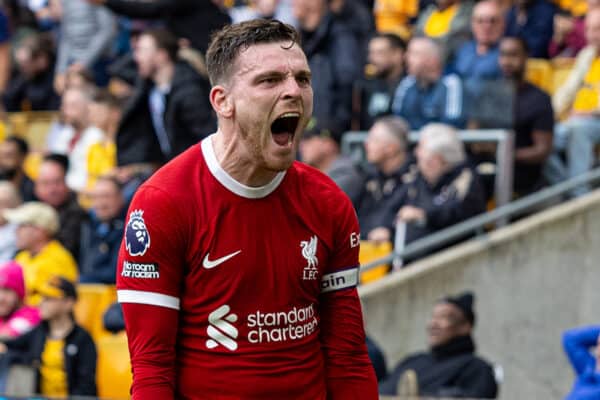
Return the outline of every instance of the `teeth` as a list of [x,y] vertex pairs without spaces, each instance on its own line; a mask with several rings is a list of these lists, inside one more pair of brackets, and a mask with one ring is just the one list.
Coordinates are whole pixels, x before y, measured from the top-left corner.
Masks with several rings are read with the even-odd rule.
[[299,113],[293,112],[289,112],[284,114],[279,118],[295,117],[299,117],[300,115]]

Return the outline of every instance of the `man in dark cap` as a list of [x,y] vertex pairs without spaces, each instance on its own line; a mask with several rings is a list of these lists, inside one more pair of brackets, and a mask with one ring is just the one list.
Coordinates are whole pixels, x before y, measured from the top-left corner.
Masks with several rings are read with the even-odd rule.
[[398,393],[398,389],[414,387],[413,393],[401,393],[415,396],[467,398],[497,398],[497,387],[492,366],[482,358],[475,356],[475,345],[471,335],[475,322],[475,314],[473,309],[474,295],[469,291],[453,297],[445,297],[434,305],[432,316],[427,328],[430,351],[410,355],[400,362],[386,380],[379,385],[380,393],[393,395]]

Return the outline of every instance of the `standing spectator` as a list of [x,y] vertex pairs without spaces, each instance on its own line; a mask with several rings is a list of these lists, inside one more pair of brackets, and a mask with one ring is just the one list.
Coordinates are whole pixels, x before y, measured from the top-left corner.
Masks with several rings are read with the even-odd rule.
[[516,196],[523,196],[538,190],[546,184],[542,173],[543,167],[552,151],[554,120],[554,115],[549,95],[534,85],[525,80],[525,71],[528,55],[525,40],[515,37],[507,37],[501,40],[499,63],[504,75],[515,88],[515,101],[513,129],[515,134],[514,173],[513,185]]
[[60,100],[54,89],[53,83],[54,79],[54,57],[52,51],[52,43],[40,34],[33,34],[22,39],[17,45],[14,55],[18,72],[11,80],[2,98],[7,112],[23,111],[58,110]]
[[192,46],[204,54],[207,49],[209,40],[212,33],[230,22],[230,18],[220,7],[221,1],[181,0],[156,0],[150,1],[128,0],[87,0],[93,3],[106,6],[115,13],[136,19],[155,19],[164,21],[168,30],[174,33],[178,39],[187,39]]
[[31,306],[28,306],[23,303],[26,293],[23,272],[21,266],[13,260],[0,266],[0,341],[17,338],[34,328],[41,321],[39,309]]
[[[591,400],[600,398],[600,326],[587,326],[568,330],[563,335],[563,346],[576,375],[576,379],[570,392],[564,400]],[[589,350],[595,346],[594,354]]]
[[62,154],[67,156],[69,160],[69,167],[66,178],[66,182],[70,189],[79,192],[85,189],[88,177],[87,166],[87,158],[89,150],[92,145],[101,141],[103,137],[102,132],[90,123],[90,105],[93,94],[91,88],[85,87],[79,88],[73,87],[66,90],[62,98],[61,110],[64,126],[61,132],[56,135],[54,140],[48,149],[51,153]]
[[478,3],[474,6],[471,21],[471,28],[474,38],[462,45],[454,55],[452,64],[449,69],[456,73],[463,79],[499,79],[502,75],[498,64],[499,46],[499,42],[505,30],[505,23],[503,11],[497,1],[493,0],[485,0]]
[[470,24],[471,16],[473,8],[473,2],[470,0],[437,0],[420,14],[415,26],[415,36],[425,36],[434,39],[438,44],[442,52],[442,65],[444,65],[451,55],[455,53],[458,48],[471,37]]
[[77,299],[76,289],[72,282],[60,277],[52,277],[40,290],[43,299],[40,306],[40,311],[43,322],[31,331],[17,339],[7,342],[3,350],[8,349],[15,354],[17,363],[34,366],[37,371],[36,392],[48,397],[96,396],[96,371],[97,355],[95,345],[89,333],[75,322],[73,312]]
[[63,92],[65,74],[69,68],[85,69],[93,72],[97,84],[106,85],[108,81],[106,69],[110,49],[116,33],[116,20],[114,16],[108,9],[90,4],[85,0],[61,0],[60,4],[61,10],[61,17],[56,70],[56,87],[59,92]]
[[453,297],[449,296],[442,299],[434,305],[431,318],[427,327],[429,351],[409,355],[399,363],[385,381],[379,385],[381,394],[391,395],[396,394],[397,384],[405,374],[415,374],[418,386],[418,392],[414,396],[454,398],[480,398],[495,399],[497,395],[497,387],[492,366],[486,361],[475,354],[475,345],[472,335],[476,317],[473,307],[474,295],[469,291]]
[[357,62],[360,56],[360,51],[355,36],[349,28],[329,11],[327,0],[294,0],[294,12],[299,24],[302,38],[302,46],[308,60],[312,75],[312,84],[314,95],[314,105],[313,116],[318,119],[334,118],[344,131],[350,126],[351,117],[352,87],[353,83],[360,75],[360,66]]
[[59,227],[58,216],[53,208],[43,203],[35,202],[30,202],[12,210],[4,210],[3,215],[6,220],[18,225],[17,232],[17,245],[21,250],[14,259],[23,267],[27,296],[26,303],[32,305],[38,305],[41,300],[39,291],[49,278],[55,275],[62,276],[72,281],[76,281],[78,276],[77,266],[71,254],[57,241],[53,239]]
[[393,114],[403,117],[409,124],[411,129],[416,130],[420,129],[425,125],[432,122],[441,122],[460,128],[464,127],[466,123],[462,82],[458,76],[453,74],[442,77],[443,67],[441,49],[431,38],[414,38],[409,43],[407,55],[407,63],[408,75],[400,83],[395,93],[392,105]]
[[124,223],[126,209],[121,189],[121,184],[113,177],[101,177],[96,182],[92,192],[92,207],[90,211],[90,218],[82,224],[79,266],[81,275],[80,282],[85,283],[96,283],[115,284],[118,252],[123,235]]
[[31,201],[35,199],[34,190],[34,183],[26,174],[24,170],[25,159],[29,152],[29,147],[26,141],[22,138],[15,136],[10,136],[0,143],[0,180],[6,180],[11,182],[18,190],[23,201]]
[[556,11],[556,6],[547,0],[516,0],[514,5],[509,11],[507,17],[506,36],[518,36],[525,40],[529,49],[530,57],[537,58],[548,58],[548,53],[549,45],[553,35],[554,15]]
[[51,154],[45,157],[39,168],[38,176],[35,182],[35,194],[39,200],[51,206],[58,212],[60,221],[57,236],[58,241],[71,252],[72,256],[77,259],[79,252],[79,246],[81,225],[86,216],[86,212],[82,209],[78,203],[76,194],[69,190],[65,179],[68,168],[68,159],[62,155]]
[[406,49],[406,44],[398,35],[388,34],[377,34],[370,40],[368,48],[368,61],[372,70],[369,77],[364,78],[355,83],[353,97],[353,129],[366,130],[370,129],[376,118],[391,113],[391,104],[394,92],[404,75],[404,57]]
[[5,182],[0,182],[0,264],[13,259],[17,251],[16,240],[16,233],[17,225],[9,222],[2,216],[4,210],[16,208],[21,204],[20,196],[12,183],[3,181]]
[[134,55],[139,74],[143,79],[139,80],[135,92],[124,109],[117,135],[117,162],[119,166],[143,163],[161,164],[171,159],[216,129],[216,120],[208,101],[209,87],[208,80],[196,72],[188,63],[178,59],[177,55],[179,47],[176,38],[166,30],[160,28],[143,32],[138,40]]

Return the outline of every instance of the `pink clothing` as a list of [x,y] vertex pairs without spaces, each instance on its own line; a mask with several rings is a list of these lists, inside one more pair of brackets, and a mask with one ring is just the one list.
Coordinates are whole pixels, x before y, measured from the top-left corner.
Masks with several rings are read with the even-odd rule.
[[550,58],[562,57],[569,58],[575,57],[580,50],[586,45],[585,33],[584,18],[577,18],[575,21],[575,27],[566,37],[563,43],[559,44],[552,40],[549,45],[548,53]]
[[0,288],[5,288],[13,290],[16,293],[20,300],[23,300],[25,295],[25,286],[23,273],[21,265],[14,261],[10,261],[0,266]]
[[2,318],[0,321],[0,333],[3,335],[10,336],[11,338],[15,338],[27,332],[40,323],[41,319],[40,313],[38,309],[34,307],[24,305],[13,313],[6,319]]

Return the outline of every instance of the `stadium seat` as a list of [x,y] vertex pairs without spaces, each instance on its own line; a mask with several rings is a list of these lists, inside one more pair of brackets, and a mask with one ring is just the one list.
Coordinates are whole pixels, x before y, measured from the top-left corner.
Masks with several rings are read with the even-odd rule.
[[132,380],[131,366],[128,348],[127,338],[124,331],[117,334],[103,337],[98,339],[97,343],[98,353],[97,374],[98,396],[101,398],[117,400],[130,398],[129,392]]
[[[389,242],[378,244],[368,241],[361,241],[360,246],[359,261],[361,265],[367,264],[371,261],[387,256],[392,252],[392,244]],[[371,282],[379,279],[386,275],[390,269],[390,265],[386,264],[381,264],[367,271],[361,272],[360,277],[360,283],[363,284]]]
[[9,134],[15,135],[26,139],[32,150],[43,151],[46,147],[46,137],[52,124],[58,117],[58,112],[52,111],[32,111],[28,112],[13,112],[7,114],[8,124],[7,130]]
[[552,91],[553,85],[553,70],[552,65],[550,61],[543,59],[539,59],[531,58],[527,60],[526,73],[526,79],[543,90],[549,93]]
[[77,322],[88,331],[95,340],[107,335],[112,334],[104,329],[102,317],[107,308],[116,301],[116,289],[114,285],[94,284],[80,284],[77,286],[78,298],[74,311]]

